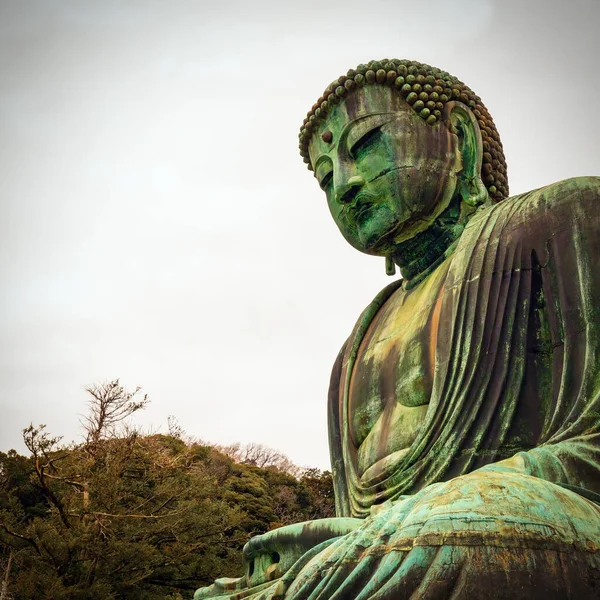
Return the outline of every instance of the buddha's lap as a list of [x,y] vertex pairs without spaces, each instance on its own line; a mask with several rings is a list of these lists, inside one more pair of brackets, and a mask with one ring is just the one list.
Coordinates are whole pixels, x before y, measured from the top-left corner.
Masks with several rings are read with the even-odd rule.
[[[522,475],[480,472],[431,486],[409,499],[389,505],[365,522],[363,526],[331,545],[304,567],[286,591],[285,598],[328,598],[335,592],[337,598],[439,598],[462,598],[483,597],[494,588],[494,598],[566,598],[571,594],[578,598],[600,598],[600,509],[588,500],[549,482]],[[505,597],[495,586],[509,586]]]
[[[478,471],[449,481],[429,486],[413,496],[383,505],[356,529],[332,542],[329,546],[290,570],[276,583],[256,595],[256,600],[284,596],[293,600],[329,598],[335,593],[336,600],[375,598],[379,599],[462,598],[484,597],[494,588],[494,598],[568,598],[600,598],[600,507],[576,494],[546,481],[520,474]],[[264,550],[269,551],[268,534],[265,534]],[[502,586],[508,590],[505,596],[497,588]]]

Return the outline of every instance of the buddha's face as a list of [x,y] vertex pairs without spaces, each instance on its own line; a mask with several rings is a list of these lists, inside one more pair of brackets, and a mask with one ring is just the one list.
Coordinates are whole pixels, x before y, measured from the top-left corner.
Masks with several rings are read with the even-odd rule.
[[456,173],[460,171],[461,163],[457,136],[451,132],[442,120],[430,126],[409,107],[399,93],[387,86],[365,86],[354,91],[342,102],[336,105],[317,129],[309,144],[309,154],[316,178],[325,192],[331,213],[345,239],[358,250],[375,255],[388,255],[396,244],[410,238],[427,227],[446,208],[456,189]]

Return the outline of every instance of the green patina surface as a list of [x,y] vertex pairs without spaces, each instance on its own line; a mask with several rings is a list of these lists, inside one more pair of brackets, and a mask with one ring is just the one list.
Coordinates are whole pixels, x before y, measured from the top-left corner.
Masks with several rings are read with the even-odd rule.
[[420,63],[393,60],[364,64],[333,83],[310,111],[301,131],[301,151],[325,193],[331,214],[345,239],[359,251],[386,258],[386,271],[399,267],[403,277],[386,287],[364,311],[334,365],[329,395],[329,436],[338,518],[293,525],[253,538],[245,548],[246,573],[239,579],[223,579],[196,593],[197,598],[383,599],[460,598],[600,598],[600,267],[600,178],[577,178],[509,198],[499,137],[480,99],[454,77]]

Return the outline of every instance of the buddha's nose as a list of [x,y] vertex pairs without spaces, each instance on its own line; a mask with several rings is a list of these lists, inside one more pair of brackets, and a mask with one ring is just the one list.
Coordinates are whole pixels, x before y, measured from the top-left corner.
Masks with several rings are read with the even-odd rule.
[[360,190],[365,184],[365,180],[360,176],[353,176],[348,179],[346,183],[341,186],[340,187],[336,194],[337,201],[343,203],[347,203],[351,202]]

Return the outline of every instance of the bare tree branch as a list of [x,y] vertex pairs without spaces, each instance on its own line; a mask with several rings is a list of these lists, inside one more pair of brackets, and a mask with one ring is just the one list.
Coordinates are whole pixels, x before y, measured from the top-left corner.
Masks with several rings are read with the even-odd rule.
[[11,530],[4,524],[0,522],[0,527],[8,534],[16,538],[23,540],[29,544],[35,549],[38,554],[41,554],[39,549],[35,541],[31,538],[22,535],[15,532]]
[[286,455],[262,444],[252,442],[245,445],[237,443],[226,446],[214,446],[219,450],[231,458],[236,462],[240,463],[253,465],[262,468],[273,467],[278,470],[285,472],[297,478],[301,474],[302,470],[299,466],[295,465]]
[[85,388],[92,398],[88,400],[89,414],[80,421],[86,433],[86,441],[93,455],[96,451],[100,440],[117,435],[116,427],[135,412],[144,408],[150,402],[147,394],[139,396],[141,388],[137,386],[133,392],[127,391],[120,383],[119,378],[106,383],[92,385]]
[[62,437],[50,437],[48,433],[44,431],[45,425],[41,425],[36,428],[31,425],[23,430],[23,439],[26,446],[32,454],[34,459],[34,468],[43,492],[48,499],[56,508],[65,527],[70,528],[71,526],[64,508],[63,504],[50,487],[47,480],[48,474],[45,472],[51,458],[47,455],[55,449]]
[[[100,516],[112,518],[120,518],[143,519],[160,519],[174,516],[182,513],[182,510],[178,510],[167,514],[159,515],[128,514],[115,514],[95,511],[87,513],[92,516]],[[69,513],[73,516],[78,516],[77,513]]]

